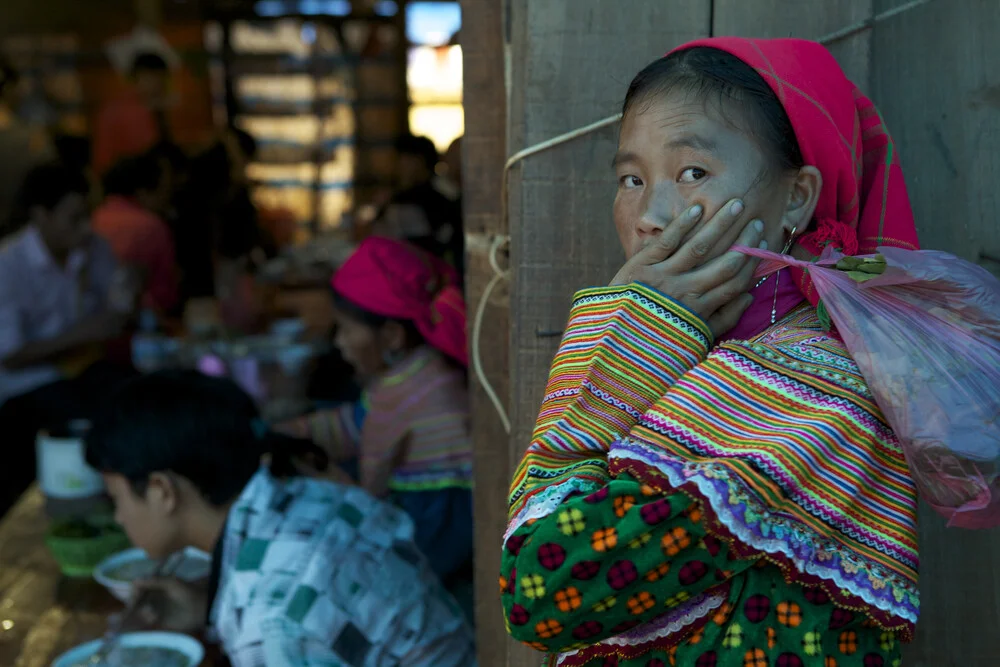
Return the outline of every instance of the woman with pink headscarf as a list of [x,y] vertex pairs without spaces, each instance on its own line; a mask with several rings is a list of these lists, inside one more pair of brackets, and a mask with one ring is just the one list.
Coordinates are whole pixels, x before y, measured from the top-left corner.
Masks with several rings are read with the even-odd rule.
[[364,388],[361,401],[332,410],[319,412],[285,425],[282,430],[312,440],[324,448],[334,462],[358,464],[357,482],[376,497],[388,497],[408,512],[415,522],[417,543],[445,582],[468,565],[472,555],[472,458],[466,378],[465,306],[455,271],[444,262],[405,242],[377,237],[368,238],[332,279],[337,327],[336,344],[345,359],[353,366]]

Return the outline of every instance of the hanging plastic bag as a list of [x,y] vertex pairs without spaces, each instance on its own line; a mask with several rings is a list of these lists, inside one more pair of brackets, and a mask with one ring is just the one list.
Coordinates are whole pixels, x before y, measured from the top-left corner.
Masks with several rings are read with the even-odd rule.
[[834,326],[866,379],[873,396],[899,439],[920,496],[955,527],[990,528],[1000,524],[1000,281],[985,269],[943,252],[907,250],[885,247],[877,255],[849,258],[829,249],[815,264],[758,249],[738,248],[742,252],[762,259],[756,273],[760,278],[790,265],[807,271],[820,297],[819,315]]

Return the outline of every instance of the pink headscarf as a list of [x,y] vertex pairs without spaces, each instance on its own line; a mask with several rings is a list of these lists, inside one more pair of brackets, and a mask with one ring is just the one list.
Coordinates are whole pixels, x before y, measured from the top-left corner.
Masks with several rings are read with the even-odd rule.
[[[730,53],[755,69],[778,97],[792,124],[805,164],[817,167],[823,175],[823,185],[814,215],[815,226],[799,237],[799,244],[814,256],[819,256],[828,243],[850,255],[874,253],[879,246],[918,249],[916,229],[899,161],[892,141],[875,106],[845,75],[829,51],[819,43],[797,39],[751,39],[724,37],[700,39],[684,44],[675,51],[699,47],[715,48]],[[815,306],[819,298],[808,275],[795,268],[792,272],[804,296]]]
[[340,296],[363,310],[387,318],[412,321],[428,344],[464,366],[469,365],[466,341],[466,314],[463,296],[458,287],[458,274],[450,265],[405,242],[381,237],[372,237],[365,240],[354,253],[333,276],[332,287]]

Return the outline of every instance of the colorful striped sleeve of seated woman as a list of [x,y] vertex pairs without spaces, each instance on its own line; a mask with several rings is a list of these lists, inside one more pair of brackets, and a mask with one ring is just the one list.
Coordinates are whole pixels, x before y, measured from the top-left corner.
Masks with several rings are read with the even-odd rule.
[[465,305],[454,270],[444,262],[405,242],[374,236],[364,241],[332,278],[337,329],[336,344],[345,360],[352,365],[364,389],[361,401],[310,415],[280,427],[281,432],[310,438],[325,449],[334,462],[357,462],[358,483],[376,497],[389,497],[409,513],[415,522],[417,543],[443,579],[468,565],[472,555],[472,458],[466,373]]
[[732,249],[734,245],[768,248],[808,260],[831,244],[852,255],[872,252],[880,245],[917,248],[913,218],[893,144],[874,106],[848,79],[824,47],[808,41],[716,38],[689,43],[643,69],[629,85],[614,165],[619,179],[613,217],[627,260],[611,285],[577,293],[531,442],[513,480],[500,583],[506,623],[511,636],[549,654],[549,665],[743,667],[872,667],[900,665],[900,643],[911,639],[918,613],[916,497],[903,452],[838,334],[823,327],[809,275],[786,270],[755,278],[757,263]]

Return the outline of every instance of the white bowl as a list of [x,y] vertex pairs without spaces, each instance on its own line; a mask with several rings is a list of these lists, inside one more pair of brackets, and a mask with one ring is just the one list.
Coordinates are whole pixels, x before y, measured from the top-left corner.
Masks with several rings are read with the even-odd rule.
[[[119,646],[127,648],[131,647],[140,648],[169,648],[183,653],[188,660],[186,667],[198,667],[204,658],[204,649],[200,643],[194,639],[185,635],[163,632],[140,632],[123,634],[119,639]],[[56,658],[50,667],[74,667],[86,661],[100,648],[102,640],[95,640],[76,647]]]
[[[132,591],[132,580],[124,580],[112,577],[111,573],[116,569],[126,564],[143,562],[148,563],[148,571],[151,576],[155,569],[155,565],[141,549],[133,548],[118,553],[104,560],[95,568],[93,576],[96,581],[106,588],[120,601],[126,602],[130,599]],[[174,569],[174,576],[185,581],[196,581],[209,576],[211,565],[211,557],[202,551],[192,548],[187,548],[184,552],[184,561]]]

